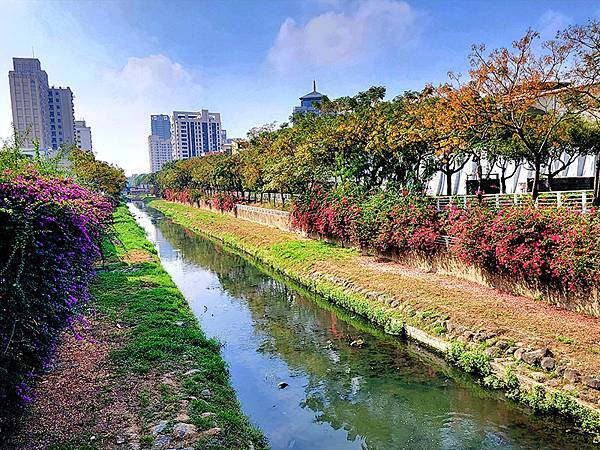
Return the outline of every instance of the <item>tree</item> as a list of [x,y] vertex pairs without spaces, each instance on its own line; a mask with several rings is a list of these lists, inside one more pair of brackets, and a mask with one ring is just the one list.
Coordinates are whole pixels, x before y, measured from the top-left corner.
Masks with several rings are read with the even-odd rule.
[[126,185],[126,178],[123,169],[102,161],[97,160],[92,152],[86,151],[74,147],[70,149],[68,159],[70,163],[70,168],[78,182],[92,190],[101,193],[110,199],[113,204],[118,203],[120,196]]
[[319,124],[321,131],[318,137],[323,142],[328,158],[323,159],[333,167],[333,178],[337,184],[350,184],[364,191],[378,189],[384,186],[413,191],[422,192],[426,183],[433,174],[432,157],[423,141],[406,141],[407,115],[407,107],[415,97],[415,93],[408,92],[389,101],[384,101],[385,87],[375,86],[352,97],[342,97],[332,101],[326,100],[319,107],[324,114]]
[[161,191],[163,192],[169,189],[173,189],[179,191],[189,187],[190,183],[192,182],[191,167],[193,160],[190,164],[191,159],[186,160],[172,161],[164,164],[162,168],[155,177]]
[[408,106],[409,118],[406,134],[406,144],[420,144],[425,151],[431,152],[437,164],[437,169],[445,176],[446,184],[446,195],[452,195],[452,176],[462,170],[468,161],[470,156],[468,150],[474,142],[474,136],[468,124],[463,123],[465,119],[460,109],[456,106],[460,92],[447,84],[438,87],[428,86],[413,99]]
[[511,137],[510,134],[500,133],[499,134],[487,140],[482,144],[485,148],[484,153],[485,157],[489,164],[490,172],[495,167],[499,169],[500,192],[505,194],[507,190],[506,185],[508,180],[514,176],[523,160],[523,153],[522,146]]
[[[571,72],[571,76],[579,90],[580,95],[587,101],[589,107],[587,117],[596,122],[596,130],[600,116],[600,20],[591,20],[587,25],[570,27],[562,33],[561,37],[567,44],[572,46],[575,53],[574,63]],[[594,196],[593,205],[600,208],[600,148],[597,146],[595,156]]]
[[556,154],[568,141],[568,127],[578,119],[584,108],[577,91],[569,87],[568,63],[572,54],[573,46],[563,42],[549,41],[542,44],[542,54],[538,55],[534,50],[540,35],[530,29],[522,38],[514,42],[511,49],[503,48],[495,50],[486,55],[484,45],[473,47],[470,57],[471,68],[470,72],[471,80],[466,88],[472,91],[472,97],[479,100],[468,105],[468,111],[471,116],[496,128],[503,130],[509,130],[513,138],[522,146],[524,158],[534,172],[532,194],[533,198],[538,198],[540,178],[543,167],[548,167]]

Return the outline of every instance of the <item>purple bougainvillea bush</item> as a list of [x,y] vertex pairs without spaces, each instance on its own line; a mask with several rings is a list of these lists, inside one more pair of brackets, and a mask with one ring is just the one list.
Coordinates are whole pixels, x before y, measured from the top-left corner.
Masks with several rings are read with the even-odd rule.
[[112,206],[106,199],[79,186],[70,179],[41,175],[33,169],[20,170],[18,174],[8,169],[0,173],[0,431],[6,427],[7,416],[30,398],[29,383],[34,373],[42,367],[59,331],[71,325],[77,317],[80,305],[88,299],[88,284],[93,274],[93,265],[100,256],[100,241],[111,216]]

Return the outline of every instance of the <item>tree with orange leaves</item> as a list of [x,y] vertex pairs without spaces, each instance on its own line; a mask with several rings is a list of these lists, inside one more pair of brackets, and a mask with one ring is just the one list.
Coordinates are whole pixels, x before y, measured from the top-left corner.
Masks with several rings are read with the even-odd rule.
[[[569,45],[572,46],[575,56],[571,72],[571,76],[583,99],[589,106],[587,117],[596,122],[596,131],[600,126],[600,72],[600,21],[593,20],[582,26],[571,26],[559,36]],[[594,195],[594,206],[600,207],[600,148],[596,148],[596,156]]]
[[524,158],[534,172],[532,195],[534,199],[538,197],[542,170],[560,155],[569,139],[569,129],[581,116],[586,107],[577,90],[572,89],[568,69],[574,46],[565,40],[543,42],[541,55],[534,50],[540,36],[530,29],[522,38],[514,42],[511,49],[501,48],[487,54],[483,45],[473,47],[470,57],[471,70],[468,88],[478,100],[469,104],[469,112],[479,123],[510,132],[514,140],[522,147]]
[[462,170],[471,157],[470,150],[477,137],[469,123],[471,119],[457,106],[460,102],[461,93],[450,85],[446,84],[436,87],[428,86],[410,101],[406,108],[407,119],[405,135],[406,145],[413,143],[422,143],[433,155],[437,162],[437,168],[445,177],[447,195],[452,195],[452,176]]

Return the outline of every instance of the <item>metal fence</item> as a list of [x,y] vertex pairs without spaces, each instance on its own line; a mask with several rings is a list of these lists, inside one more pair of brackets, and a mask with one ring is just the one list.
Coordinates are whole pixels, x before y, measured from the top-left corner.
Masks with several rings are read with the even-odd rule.
[[[430,200],[436,207],[438,211],[443,211],[453,205],[464,207],[480,202],[485,205],[499,208],[526,204],[532,202],[532,197],[531,193],[516,193],[514,194],[487,194],[479,196],[473,195],[435,196],[429,196]],[[592,207],[593,197],[593,190],[579,190],[577,191],[567,191],[541,192],[535,202],[535,206],[543,206],[566,207],[587,212]],[[290,194],[271,193],[263,193],[262,199],[265,205],[272,205],[275,207],[283,205],[289,205],[293,198]],[[254,197],[255,201],[260,201],[261,195],[257,193],[249,192],[244,192],[245,198],[250,198]]]
[[286,211],[261,207],[252,206],[248,205],[239,204],[235,206],[237,210],[252,212],[256,213],[277,216],[288,217],[290,212]]
[[[472,195],[440,196],[430,198],[434,202],[438,211],[446,209],[453,205],[466,207],[470,204],[475,204],[479,202],[485,205],[492,206],[498,208],[524,204],[532,202],[532,197],[530,193],[518,193],[513,194],[488,194],[480,196]],[[580,191],[568,191],[546,192],[540,193],[535,203],[535,206],[543,206],[566,207],[587,212],[592,207],[593,195],[593,191],[585,190]]]

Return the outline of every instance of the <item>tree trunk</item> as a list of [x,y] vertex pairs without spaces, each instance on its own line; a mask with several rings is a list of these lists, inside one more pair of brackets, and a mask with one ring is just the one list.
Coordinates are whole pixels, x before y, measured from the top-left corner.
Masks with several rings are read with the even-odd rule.
[[540,158],[536,158],[535,160],[534,167],[534,177],[532,189],[532,198],[534,201],[538,198],[539,194],[540,173],[541,171],[541,163]]
[[447,169],[444,173],[446,177],[446,195],[451,196],[452,194],[452,173],[447,167]]
[[477,167],[478,187],[478,192],[481,192],[482,190],[483,169],[482,167],[481,160],[479,157],[477,160]]
[[552,188],[553,183],[553,181],[552,183],[554,176],[553,177],[552,173],[548,173],[547,180],[547,185],[549,190],[552,191],[553,191],[553,186]]
[[506,192],[506,169],[502,168],[501,167],[500,182],[500,186],[501,194],[505,194]]
[[595,175],[594,182],[594,196],[592,205],[595,207],[600,207],[600,153],[596,155]]

